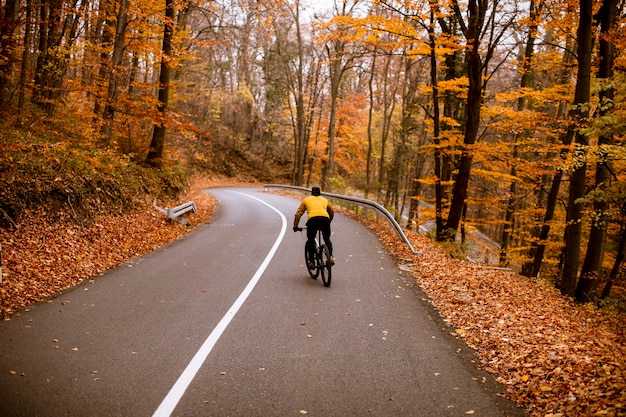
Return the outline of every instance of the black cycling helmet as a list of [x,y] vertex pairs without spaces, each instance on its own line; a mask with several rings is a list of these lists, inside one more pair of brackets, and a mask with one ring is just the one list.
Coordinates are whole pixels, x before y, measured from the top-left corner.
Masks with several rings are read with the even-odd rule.
[[313,196],[319,196],[321,195],[321,191],[319,187],[312,187],[312,188],[311,192]]

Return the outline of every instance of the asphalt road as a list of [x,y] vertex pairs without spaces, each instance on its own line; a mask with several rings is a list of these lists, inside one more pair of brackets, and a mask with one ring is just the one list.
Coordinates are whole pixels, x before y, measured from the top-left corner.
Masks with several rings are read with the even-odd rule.
[[254,189],[211,189],[221,204],[212,220],[180,240],[23,312],[0,324],[0,416],[302,416],[489,416],[522,415],[498,395],[489,379],[475,369],[470,351],[452,337],[410,278],[404,276],[371,232],[353,220],[337,214],[332,226],[336,263],[330,288],[309,277],[303,262],[304,237],[290,228],[299,201]]

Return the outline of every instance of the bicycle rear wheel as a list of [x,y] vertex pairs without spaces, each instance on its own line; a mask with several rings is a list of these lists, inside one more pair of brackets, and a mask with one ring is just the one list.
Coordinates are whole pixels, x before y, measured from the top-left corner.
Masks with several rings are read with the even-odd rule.
[[332,266],[330,252],[326,245],[322,245],[319,250],[319,253],[321,264],[320,266],[322,279],[324,286],[329,287],[331,282],[332,274]]
[[[305,243],[305,261],[307,269],[312,279],[317,279],[318,276],[320,271],[319,270],[317,266],[317,259],[313,258],[314,259],[310,259],[310,257],[307,245]],[[309,265],[313,265],[312,269]]]

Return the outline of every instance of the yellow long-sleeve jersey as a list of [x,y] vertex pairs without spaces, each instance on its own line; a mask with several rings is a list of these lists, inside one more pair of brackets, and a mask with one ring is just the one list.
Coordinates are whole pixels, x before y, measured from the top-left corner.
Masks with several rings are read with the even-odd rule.
[[319,217],[329,217],[331,220],[333,217],[333,211],[332,206],[329,201],[325,198],[320,196],[309,196],[303,200],[296,212],[296,217],[299,219],[304,213],[306,210],[308,218]]

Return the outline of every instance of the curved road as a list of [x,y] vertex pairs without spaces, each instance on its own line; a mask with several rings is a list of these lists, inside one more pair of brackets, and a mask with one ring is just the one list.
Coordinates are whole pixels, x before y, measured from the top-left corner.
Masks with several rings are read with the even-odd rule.
[[405,278],[370,230],[340,214],[332,224],[336,263],[330,289],[309,277],[303,263],[303,236],[290,230],[297,200],[252,189],[211,189],[220,204],[211,223],[200,226],[188,236],[44,303],[39,304],[0,324],[0,416],[302,416],[489,416],[522,415],[508,402],[499,397],[485,377],[476,371],[467,349],[450,336],[419,291]]

